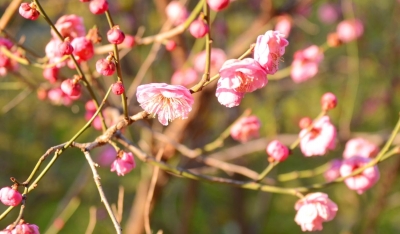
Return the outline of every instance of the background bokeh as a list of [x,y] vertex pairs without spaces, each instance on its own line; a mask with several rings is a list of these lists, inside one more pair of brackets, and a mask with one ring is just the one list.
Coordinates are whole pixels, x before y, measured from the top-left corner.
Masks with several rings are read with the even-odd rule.
[[[329,114],[339,131],[337,148],[322,157],[305,158],[298,149],[283,163],[269,175],[273,178],[282,173],[311,169],[334,158],[341,158],[345,141],[360,134],[380,145],[396,124],[399,115],[400,67],[400,2],[391,0],[373,1],[356,0],[330,1],[303,1],[237,0],[232,2],[228,9],[217,14],[212,27],[213,47],[224,49],[230,58],[237,57],[248,48],[258,35],[273,27],[275,16],[286,12],[292,17],[293,27],[288,39],[290,43],[280,65],[283,69],[291,64],[294,52],[313,44],[324,45],[328,33],[335,31],[337,23],[346,18],[355,16],[364,22],[364,35],[357,41],[326,51],[317,76],[304,83],[296,84],[288,77],[278,80],[271,80],[266,87],[246,96],[239,107],[228,109],[218,103],[211,86],[203,92],[201,110],[186,128],[177,133],[182,135],[182,143],[192,148],[200,147],[216,138],[224,130],[248,107],[262,120],[261,136],[266,142],[277,137],[292,139],[299,131],[297,124],[301,117],[318,115],[320,109],[319,98],[327,91],[337,94],[339,106]],[[294,222],[296,197],[245,190],[229,186],[179,178],[163,173],[159,180],[151,215],[152,230],[162,230],[166,233],[301,233],[300,227]],[[76,101],[70,106],[54,106],[50,102],[38,100],[35,90],[28,90],[14,73],[0,79],[0,187],[11,185],[9,177],[25,180],[42,154],[50,147],[68,141],[85,123],[84,101]],[[28,222],[37,224],[42,232],[50,227],[72,197],[79,197],[80,203],[59,233],[84,233],[89,221],[89,208],[96,205],[98,221],[94,233],[113,233],[114,229],[101,202],[86,161],[79,149],[68,149],[28,197],[24,218]],[[400,158],[396,155],[380,164],[381,179],[374,187],[362,195],[350,190],[343,183],[320,189],[339,205],[339,212],[334,220],[325,224],[322,233],[400,233],[400,189],[398,177]],[[143,229],[134,229],[136,200],[150,178],[152,166],[137,161],[137,168],[123,177],[119,177],[106,166],[98,168],[104,190],[111,203],[117,203],[119,186],[124,188],[122,225],[125,233],[142,233]],[[157,34],[165,20],[164,8],[168,0],[119,0],[110,2],[110,10],[115,21],[125,33],[133,35],[144,29],[144,36]],[[193,56],[202,50],[203,43],[196,43],[189,33],[176,37],[179,46],[173,54],[161,48],[142,83],[157,82],[169,82],[174,70],[191,64]],[[16,14],[6,27],[6,31],[42,56],[50,35],[49,27],[43,19],[28,21]],[[75,14],[83,17],[87,30],[96,24],[103,36],[109,28],[105,16],[91,14],[87,5],[79,1],[59,0],[55,1],[41,1],[45,10],[54,22],[63,14]],[[133,47],[122,60],[123,76],[127,84],[131,83],[149,53],[151,45]],[[125,133],[132,141],[154,153],[157,143],[142,126],[150,126],[159,131],[164,130],[156,121],[144,121],[130,126]],[[268,165],[265,150],[261,149],[232,161],[260,172]],[[326,3],[334,4],[340,13],[338,19],[330,24],[322,23],[317,10]],[[21,65],[18,73],[39,85],[45,82],[40,69]],[[190,168],[202,166],[175,152],[169,160],[169,164]],[[278,184],[284,187],[296,187],[325,181],[320,175],[310,179],[300,179]],[[79,138],[78,142],[92,141],[100,133],[90,128]],[[18,213],[16,209],[0,222],[0,228],[4,228],[15,219]],[[216,170],[205,173],[245,180],[240,176],[227,174]],[[133,96],[130,105],[132,114],[140,111]],[[11,1],[0,0],[0,14],[2,14]],[[229,138],[220,152],[238,144]],[[111,77],[98,79],[105,85],[113,82]],[[94,62],[103,55],[98,55],[88,63],[94,71]],[[192,10],[197,1],[188,0],[187,7]],[[65,69],[65,78],[74,73]],[[92,153],[95,157],[101,152],[101,148]],[[0,211],[7,209],[2,205]]]

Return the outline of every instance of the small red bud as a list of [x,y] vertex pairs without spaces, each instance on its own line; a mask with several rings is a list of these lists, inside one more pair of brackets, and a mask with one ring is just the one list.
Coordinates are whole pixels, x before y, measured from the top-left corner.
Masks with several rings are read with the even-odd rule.
[[117,82],[113,84],[112,91],[114,94],[119,95],[123,94],[125,90],[124,88],[124,84],[123,86],[122,82],[118,81]]
[[171,51],[175,49],[177,45],[175,41],[171,40],[170,40],[166,42],[165,46],[167,51]]
[[66,38],[59,46],[59,50],[60,54],[64,56],[65,55],[71,55],[74,50],[74,49],[70,42],[69,38]]
[[99,59],[96,63],[96,68],[97,72],[98,72],[104,76],[112,76],[116,69],[115,63],[110,59],[111,60],[107,59],[102,58],[104,59]]
[[299,125],[300,129],[305,129],[309,127],[312,123],[312,119],[308,117],[306,117],[302,118],[299,122]]
[[76,82],[74,78],[74,80],[70,79],[65,79],[61,84],[61,90],[67,95],[71,97],[79,97],[81,94],[81,85],[77,82]]
[[118,25],[116,25],[107,32],[107,38],[110,43],[115,44],[120,44],[124,41],[125,37],[125,35],[120,29]]
[[208,26],[203,20],[199,19],[198,19],[194,21],[193,21],[190,26],[189,30],[192,36],[196,38],[201,38],[205,36],[209,31],[209,27]]
[[108,2],[105,0],[91,0],[89,6],[90,11],[94,14],[102,14],[108,10]]
[[335,108],[337,104],[337,100],[336,96],[332,93],[328,92],[329,93],[326,93],[322,96],[321,101],[322,110],[327,111]]
[[21,3],[20,7],[19,8],[19,14],[23,17],[30,20],[36,20],[39,16],[40,14],[38,10],[37,12],[36,5],[33,3],[30,4],[26,3]]

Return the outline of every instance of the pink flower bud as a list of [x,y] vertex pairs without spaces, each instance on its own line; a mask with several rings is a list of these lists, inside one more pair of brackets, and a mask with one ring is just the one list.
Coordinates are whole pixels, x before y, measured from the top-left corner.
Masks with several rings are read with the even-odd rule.
[[85,106],[85,110],[89,112],[96,112],[97,109],[95,104],[93,100],[90,100],[86,102]]
[[363,34],[364,30],[364,29],[363,25],[361,21],[357,19],[353,19],[351,20],[347,20],[340,22],[337,26],[336,31],[339,39],[343,42],[349,42],[354,40],[358,38]]
[[318,9],[318,17],[322,23],[329,24],[331,24],[335,22],[339,17],[340,11],[339,13],[338,7],[337,7],[333,4],[327,3],[325,3],[321,5],[320,6]]
[[124,88],[124,84],[123,86],[122,82],[118,81],[117,82],[113,84],[112,91],[114,94],[119,95],[123,94],[125,90]]
[[194,21],[193,21],[190,26],[189,30],[192,36],[196,38],[201,38],[205,36],[209,31],[209,27],[208,26],[203,20],[198,19]]
[[177,46],[175,41],[171,40],[170,40],[166,42],[165,46],[167,51],[171,51],[175,49],[176,47]]
[[337,100],[336,96],[332,93],[328,92],[329,93],[326,93],[322,96],[321,101],[322,110],[327,111],[335,108],[337,104]]
[[53,68],[47,68],[43,70],[43,77],[51,83],[55,83],[58,79],[59,68],[55,67],[51,67]]
[[17,190],[10,187],[3,187],[0,191],[0,200],[4,205],[11,206],[16,206],[20,204],[22,200],[22,196]]
[[261,126],[261,123],[257,116],[251,116],[242,118],[233,125],[230,132],[231,137],[236,140],[242,143],[249,141],[250,139],[259,137],[259,130]]
[[207,0],[207,3],[212,10],[216,11],[220,11],[224,9],[229,6],[230,0]]
[[[23,223],[24,224],[19,224],[14,227],[11,231],[7,233],[11,234],[40,234],[39,229],[40,228],[36,225],[35,224]],[[6,230],[10,230],[11,229],[11,225],[7,227]]]
[[72,40],[71,45],[73,46],[74,50],[73,52],[74,56],[77,56],[78,61],[82,61],[80,60],[86,61],[93,57],[94,53],[94,50],[93,43],[89,40],[84,37],[79,37]]
[[65,79],[61,84],[61,90],[67,95],[71,97],[79,97],[81,94],[81,85],[77,82],[71,79]]
[[312,123],[313,122],[311,118],[307,117],[302,117],[304,118],[300,119],[299,124],[300,129],[305,129],[309,127]]
[[74,50],[74,49],[70,42],[69,38],[66,38],[59,46],[59,53],[64,56],[65,55],[71,55]]
[[128,173],[137,166],[136,165],[132,152],[126,153],[127,152],[122,152],[120,156],[112,163],[111,168],[111,172],[116,171],[117,175],[119,176],[123,176]]
[[91,0],[89,6],[90,11],[94,14],[102,14],[108,10],[108,2],[105,0]]
[[131,48],[135,46],[135,37],[130,35],[125,35],[125,38],[122,44],[123,45],[128,48]]
[[275,160],[281,162],[285,160],[286,160],[289,155],[290,152],[287,146],[286,146],[277,140],[271,141],[268,145],[266,150],[269,156]]
[[120,44],[124,41],[125,37],[125,35],[120,29],[118,25],[116,25],[107,32],[107,38],[110,43],[115,44]]
[[30,20],[36,20],[39,16],[40,14],[38,10],[37,12],[36,5],[33,3],[30,4],[26,3],[22,3],[19,8],[19,14],[23,17]]
[[116,69],[115,63],[109,59],[99,59],[96,63],[96,71],[105,76],[112,76]]

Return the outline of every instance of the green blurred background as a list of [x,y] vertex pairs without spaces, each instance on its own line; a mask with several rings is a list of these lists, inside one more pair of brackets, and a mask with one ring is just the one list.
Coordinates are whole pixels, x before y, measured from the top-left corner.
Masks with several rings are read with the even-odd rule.
[[[322,94],[328,91],[337,94],[339,106],[329,114],[340,132],[337,149],[322,157],[305,158],[297,148],[291,157],[271,173],[271,178],[281,173],[311,169],[334,158],[340,158],[346,141],[354,135],[361,133],[378,143],[392,130],[397,120],[400,104],[399,93],[400,31],[400,2],[391,0],[373,1],[301,1],[237,0],[232,2],[228,9],[216,15],[212,30],[215,47],[224,49],[230,57],[237,57],[239,53],[244,52],[260,33],[247,31],[254,26],[262,32],[272,27],[271,18],[284,12],[292,16],[294,24],[281,68],[289,66],[295,51],[313,44],[320,45],[325,43],[327,34],[334,31],[339,21],[353,14],[364,22],[364,35],[357,41],[327,51],[317,76],[304,83],[296,84],[289,77],[276,81],[270,81],[266,87],[246,96],[238,108],[227,109],[219,104],[212,91],[208,91],[208,102],[202,106],[202,115],[185,130],[183,143],[190,147],[199,147],[213,140],[246,109],[250,108],[262,121],[261,137],[269,140],[283,134],[298,134],[297,122],[300,118],[306,116],[315,117],[320,112],[319,100]],[[294,222],[296,197],[245,190],[225,185],[194,181],[165,175],[156,194],[151,217],[151,225],[154,232],[161,229],[165,233],[301,233],[300,227]],[[18,82],[15,75],[11,74],[0,79],[0,106],[2,110],[0,117],[0,187],[9,186],[11,176],[24,181],[41,155],[50,147],[67,141],[85,124],[84,113],[84,102],[78,101],[69,107],[53,105],[46,101],[39,101],[34,90],[10,109],[10,104],[26,87],[19,82],[16,88],[2,86],[2,82]],[[114,229],[101,202],[85,159],[79,149],[70,149],[63,154],[33,192],[29,194],[24,217],[27,222],[37,224],[42,232],[50,227],[73,193],[80,199],[80,204],[59,233],[84,233],[89,221],[89,207],[97,207],[97,222],[94,233],[113,233]],[[400,233],[400,198],[398,178],[400,159],[396,156],[380,164],[381,179],[373,188],[362,195],[350,190],[342,183],[321,190],[339,205],[339,212],[334,220],[325,224],[322,233]],[[158,33],[165,19],[163,10],[168,1],[164,0],[110,1],[110,10],[115,21],[125,33],[135,35],[140,27],[145,27],[144,36]],[[137,160],[137,168],[122,178],[110,172],[108,167],[100,167],[99,171],[104,190],[111,203],[117,203],[119,185],[124,187],[124,208],[122,223],[125,233],[137,233],[130,225],[133,219],[131,210],[140,185],[148,181],[152,167]],[[194,42],[189,32],[177,37],[180,53],[171,54],[162,47],[142,83],[157,82],[169,82],[174,69],[184,65],[178,61],[187,60]],[[50,35],[49,27],[41,17],[36,21],[28,21],[16,14],[7,26],[6,31],[42,56]],[[83,17],[87,30],[96,24],[103,36],[109,28],[105,16],[91,14],[87,5],[76,0],[59,0],[55,1],[41,1],[45,10],[54,22],[63,14],[76,14]],[[151,45],[134,47],[123,59],[124,79],[129,85],[149,52]],[[268,164],[265,150],[260,150],[231,162],[246,166],[260,173]],[[333,24],[323,24],[318,17],[318,7],[328,2],[336,5],[341,11],[339,19]],[[134,124],[124,133],[137,144],[140,139],[154,141],[141,128],[141,124]],[[45,82],[40,69],[20,65],[19,73],[39,84]],[[285,187],[296,187],[324,181],[322,175],[310,179],[296,180],[280,184]],[[196,163],[192,164],[177,152],[169,162],[173,165],[197,167]],[[79,138],[78,142],[92,141],[100,133],[90,128]],[[15,219],[18,213],[16,209],[0,222],[0,228],[4,228]],[[4,12],[10,1],[0,0],[0,14]],[[131,114],[139,110],[134,97],[131,102]],[[238,144],[229,138],[225,144],[226,149]],[[158,130],[162,130],[156,121],[147,121]],[[189,0],[187,5],[192,10],[197,1]],[[230,176],[222,172],[210,172],[219,176]],[[92,67],[100,55],[88,62]],[[96,149],[93,155],[97,155],[103,149]],[[197,52],[202,51],[201,44],[196,47]],[[241,176],[233,175],[235,179],[244,180]]]

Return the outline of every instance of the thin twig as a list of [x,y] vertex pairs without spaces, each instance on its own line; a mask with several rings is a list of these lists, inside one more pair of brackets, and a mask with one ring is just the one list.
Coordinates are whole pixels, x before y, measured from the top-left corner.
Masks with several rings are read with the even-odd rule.
[[92,234],[95,227],[97,218],[96,217],[97,210],[95,206],[91,206],[89,210],[89,221],[88,226],[85,232],[85,234]]

